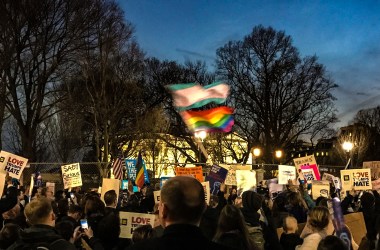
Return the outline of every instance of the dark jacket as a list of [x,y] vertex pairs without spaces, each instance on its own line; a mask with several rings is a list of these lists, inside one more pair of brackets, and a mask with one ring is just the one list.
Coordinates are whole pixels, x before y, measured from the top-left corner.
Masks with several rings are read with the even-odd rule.
[[294,250],[297,245],[302,245],[303,241],[304,240],[300,238],[300,235],[294,233],[288,234],[282,233],[281,237],[280,238],[280,242],[283,248],[283,250]]
[[120,231],[120,222],[119,213],[115,208],[107,207],[105,209],[105,216],[99,221],[98,226],[98,237],[105,249],[113,249],[116,245],[117,247],[119,239]]
[[216,208],[214,208],[208,207],[204,213],[202,217],[200,225],[200,230],[201,228],[202,232],[208,239],[212,240],[212,239],[215,234],[217,226],[220,213],[220,212],[221,211]]
[[216,242],[220,244],[232,248],[230,249],[242,250],[246,250],[247,248],[244,243],[244,240],[242,234],[238,231],[230,231],[232,232],[227,232],[221,235],[219,239]]
[[216,243],[209,240],[203,235],[201,231],[197,226],[186,224],[175,224],[169,226],[165,228],[163,236],[159,238],[155,238],[151,239],[141,242],[135,244],[128,248],[132,250],[184,250],[218,250],[231,249]]
[[65,240],[57,233],[53,227],[46,225],[35,225],[20,232],[20,239],[18,240],[7,249],[11,250],[16,249],[16,247],[22,246],[28,244],[38,244],[36,243],[48,244],[50,249],[61,250],[76,250],[75,246],[69,242]]

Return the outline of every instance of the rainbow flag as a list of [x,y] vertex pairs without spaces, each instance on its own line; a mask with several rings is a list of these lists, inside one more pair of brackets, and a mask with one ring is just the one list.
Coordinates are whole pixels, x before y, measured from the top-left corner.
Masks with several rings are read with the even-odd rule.
[[175,84],[167,86],[171,93],[173,98],[174,106],[176,106],[178,110],[182,111],[201,107],[209,103],[213,102],[219,104],[225,102],[229,94],[229,86],[222,82],[214,82],[214,83],[204,86],[194,83]]
[[222,106],[207,110],[199,111],[184,111],[180,112],[183,119],[191,131],[195,132],[197,131],[216,132],[230,132],[234,123],[233,115],[234,109],[226,106]]

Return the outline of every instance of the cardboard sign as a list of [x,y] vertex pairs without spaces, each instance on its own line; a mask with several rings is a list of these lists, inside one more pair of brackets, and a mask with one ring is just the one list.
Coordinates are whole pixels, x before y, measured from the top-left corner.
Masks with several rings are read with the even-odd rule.
[[325,180],[322,180],[318,181],[314,180],[313,182],[312,180],[312,197],[315,201],[320,196],[328,198],[329,197],[329,193],[330,187],[329,181]]
[[204,182],[201,183],[204,189],[205,197],[206,204],[208,205],[210,200],[210,186],[208,181]]
[[280,165],[278,167],[278,184],[288,184],[288,180],[295,180],[296,178],[296,170],[294,166]]
[[104,195],[107,191],[111,190],[115,190],[117,197],[119,197],[120,181],[119,179],[115,179],[103,178],[101,190],[101,199],[104,203]]
[[372,189],[375,190],[379,191],[380,189],[380,179],[378,179],[373,181],[372,182]]
[[228,185],[237,186],[236,177],[236,170],[251,170],[252,168],[253,167],[246,165],[248,166],[238,165],[223,165],[225,164],[221,165],[220,166],[228,170],[228,172],[225,180],[225,184]]
[[309,182],[310,184],[312,180],[320,180],[320,175],[319,171],[314,155],[309,155],[311,156],[307,156],[293,159],[294,162],[300,179],[304,179]]
[[334,176],[330,174],[326,173],[323,173],[322,178],[322,180],[326,180],[332,183],[333,183]]
[[3,195],[5,184],[6,173],[1,173],[0,171],[0,199]]
[[53,182],[46,182],[46,188],[53,193],[54,196],[55,193],[55,183]]
[[228,171],[226,169],[216,165],[213,165],[211,168],[209,173],[206,178],[206,181],[209,181],[210,185],[211,193],[213,195],[217,195],[217,194],[220,189],[220,185],[225,181]]
[[16,179],[20,179],[22,173],[24,169],[28,162],[28,159],[22,157],[5,151],[0,151],[0,172],[5,173],[9,173],[9,176]]
[[240,196],[243,192],[251,189],[255,187],[256,187],[256,172],[253,170],[236,170],[236,176],[237,186],[238,196]]
[[65,165],[61,166],[63,182],[64,184],[64,189],[68,189],[69,188],[82,186],[82,181],[80,167],[79,163],[75,163],[73,164]]
[[157,191],[152,192],[154,193],[154,196],[155,204],[159,203],[161,198],[160,199],[161,194],[160,196],[161,191],[159,190]]
[[141,225],[145,225],[149,224],[153,227],[154,225],[155,215],[153,214],[134,213],[128,212],[124,212],[120,211],[119,213],[120,221],[120,233],[119,237],[122,238],[126,238],[130,239],[132,238],[133,230],[139,226]]
[[371,190],[372,188],[371,175],[371,170],[369,169],[354,169],[350,170],[341,170],[341,178],[342,188],[347,191],[354,189],[355,190]]
[[202,167],[200,166],[196,167],[176,167],[175,173],[176,171],[176,176],[191,176],[195,178],[200,182],[202,182],[204,181]]
[[363,169],[371,169],[371,176],[372,180],[375,180],[380,179],[380,161],[371,161],[369,162],[363,162]]

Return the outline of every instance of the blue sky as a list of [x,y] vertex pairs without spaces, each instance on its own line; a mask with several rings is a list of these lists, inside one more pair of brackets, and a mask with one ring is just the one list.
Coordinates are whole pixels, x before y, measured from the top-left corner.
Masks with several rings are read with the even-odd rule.
[[193,60],[204,60],[212,69],[214,62],[216,50],[230,40],[241,40],[252,31],[253,27],[260,24],[266,27],[271,26],[277,30],[282,30],[293,38],[293,45],[299,49],[301,56],[315,55],[319,58],[319,62],[325,65],[329,74],[340,87],[333,92],[338,99],[336,105],[341,122],[336,126],[344,126],[360,109],[374,107],[380,104],[380,1],[360,0],[355,1],[343,0],[324,1],[252,0],[208,0],[117,0],[125,12],[125,18],[135,26],[135,35],[137,40],[147,56],[153,56],[163,60],[173,60],[183,63],[186,59]]

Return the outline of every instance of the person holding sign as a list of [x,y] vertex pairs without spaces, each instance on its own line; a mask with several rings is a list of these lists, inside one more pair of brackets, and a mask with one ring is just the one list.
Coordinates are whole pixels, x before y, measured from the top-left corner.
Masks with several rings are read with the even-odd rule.
[[132,245],[129,249],[140,250],[138,249],[150,250],[148,249],[163,250],[172,249],[191,250],[195,249],[200,250],[217,250],[230,249],[209,240],[202,234],[199,226],[202,215],[206,208],[204,189],[199,181],[194,178],[186,176],[177,176],[166,181],[161,190],[161,199],[159,203],[159,216],[161,223],[165,229],[162,237],[151,239]]

